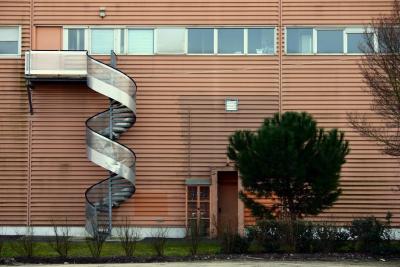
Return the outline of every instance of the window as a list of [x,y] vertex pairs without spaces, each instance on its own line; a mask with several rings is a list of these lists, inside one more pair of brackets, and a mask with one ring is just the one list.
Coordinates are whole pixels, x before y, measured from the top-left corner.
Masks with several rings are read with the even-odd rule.
[[19,27],[0,27],[0,56],[3,55],[19,55],[20,53],[20,31]]
[[70,50],[85,50],[85,29],[67,29],[67,31],[68,37],[67,35],[68,44],[67,49]]
[[365,37],[363,33],[348,33],[347,36],[347,53],[362,53],[361,48],[361,47],[365,42]]
[[275,51],[274,29],[264,29],[259,28],[255,29],[248,29],[248,53],[251,54],[273,54]]
[[151,29],[129,29],[128,32],[128,53],[131,54],[140,54],[145,55],[154,53],[154,45],[153,30]]
[[91,32],[91,53],[96,54],[110,54],[111,50],[114,50],[114,29],[92,29]]
[[213,54],[214,52],[214,29],[188,29],[188,53],[193,54]]
[[210,191],[209,186],[191,185],[187,187],[187,217],[186,215],[187,221],[187,225],[190,227],[196,226],[199,227],[199,232],[201,236],[209,235],[210,221]]
[[313,29],[311,28],[288,28],[287,31],[287,40],[286,47],[287,53],[292,53],[309,54],[313,52]]
[[218,53],[223,54],[243,54],[244,52],[244,30],[242,29],[218,29]]
[[326,29],[328,30],[322,29],[324,30],[317,30],[317,53],[342,53],[344,52],[343,45],[343,30],[336,30]]
[[185,45],[186,47],[185,40],[185,29],[183,28],[160,28],[158,29],[157,30],[157,45],[156,49],[157,53],[164,54],[184,54],[185,52]]
[[[366,44],[366,38],[372,38],[373,43],[376,43],[376,36],[370,30],[360,27],[354,28],[345,28],[341,29],[335,28],[287,28],[286,30],[287,36],[286,53],[291,54],[291,53],[304,54],[357,54],[362,53],[361,47]],[[365,50],[368,47],[364,46]]]

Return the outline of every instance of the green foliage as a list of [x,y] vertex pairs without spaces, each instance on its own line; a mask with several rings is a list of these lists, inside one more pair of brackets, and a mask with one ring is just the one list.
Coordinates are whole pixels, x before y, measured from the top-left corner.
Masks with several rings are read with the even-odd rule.
[[354,241],[355,250],[359,252],[364,252],[368,253],[379,254],[384,253],[389,244],[390,238],[389,225],[384,224],[374,217],[370,215],[370,217],[354,219],[351,224],[350,230],[350,234]]
[[254,226],[247,229],[249,238],[254,239],[256,243],[262,247],[263,252],[273,253],[274,252],[297,252],[302,253],[325,252],[325,253],[340,252],[344,250],[344,247],[349,243],[349,235],[347,230],[328,223],[320,224],[299,220],[294,221],[288,220],[261,220]]
[[315,224],[314,225],[316,241],[315,248],[316,246],[316,251],[327,253],[338,252],[345,252],[348,248],[348,242],[350,238],[349,231],[344,227],[339,227],[336,225],[325,222],[319,223]]
[[167,240],[169,229],[165,227],[160,227],[156,229],[153,231],[150,241],[151,246],[158,257],[164,257],[167,244]]
[[222,233],[220,237],[221,253],[230,254],[240,254],[247,253],[249,249],[251,242],[249,238],[244,236],[239,235],[238,233],[225,232],[223,233]]
[[240,196],[246,206],[252,210],[254,216],[258,218],[267,219],[283,207],[285,212],[289,213],[292,219],[300,218],[304,215],[315,215],[334,204],[342,190],[338,189],[341,167],[345,162],[345,157],[349,153],[348,142],[344,140],[344,134],[336,129],[328,131],[318,127],[316,122],[308,113],[287,112],[282,115],[276,114],[271,118],[267,118],[256,133],[248,131],[237,131],[229,138],[228,156],[236,165],[241,174],[242,183],[246,191],[254,193],[258,197],[269,197],[273,195],[279,198],[280,202],[270,207],[263,206],[250,199],[242,192]]
[[140,238],[138,230],[135,228],[133,228],[131,223],[128,219],[128,217],[125,217],[122,224],[117,229],[117,235],[120,242],[120,244],[127,257],[132,257],[135,251],[138,242]]
[[23,235],[18,237],[17,240],[12,243],[11,244],[12,249],[19,255],[30,258],[34,255],[34,251],[36,243],[34,241],[34,232],[32,227],[28,226],[26,229],[26,233]]
[[261,220],[257,222],[257,225],[253,226],[247,228],[247,234],[250,240],[254,240],[261,246],[264,252],[276,252],[280,251],[281,244],[284,238],[283,239],[284,232],[281,225],[278,220]]
[[53,221],[52,223],[53,225],[54,237],[54,241],[50,243],[53,248],[58,254],[61,257],[68,257],[68,254],[71,247],[72,237],[70,234],[70,229],[68,225],[68,221],[66,217],[65,219],[65,225],[61,226],[57,224]]

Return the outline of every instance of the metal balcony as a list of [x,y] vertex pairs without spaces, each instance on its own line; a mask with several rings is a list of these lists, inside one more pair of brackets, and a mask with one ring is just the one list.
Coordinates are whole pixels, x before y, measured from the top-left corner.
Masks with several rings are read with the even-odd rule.
[[30,80],[85,80],[87,75],[87,58],[86,51],[28,51],[25,55],[25,77]]

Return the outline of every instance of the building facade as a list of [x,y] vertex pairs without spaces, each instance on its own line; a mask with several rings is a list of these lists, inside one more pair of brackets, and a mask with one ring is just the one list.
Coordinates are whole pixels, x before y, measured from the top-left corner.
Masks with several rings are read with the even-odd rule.
[[112,212],[115,223],[126,217],[135,225],[146,230],[163,226],[171,227],[170,236],[182,236],[188,220],[192,217],[200,219],[213,231],[217,225],[231,220],[239,230],[254,220],[236,197],[240,188],[236,171],[226,157],[227,137],[237,129],[257,129],[264,119],[276,112],[295,111],[309,111],[322,127],[344,130],[352,150],[342,171],[341,185],[343,193],[335,205],[315,219],[346,223],[359,216],[374,215],[383,219],[388,211],[393,212],[393,226],[400,226],[400,195],[397,189],[400,184],[397,160],[381,154],[375,143],[360,136],[348,123],[347,112],[357,111],[369,114],[371,120],[375,118],[369,109],[370,98],[363,89],[364,85],[358,64],[361,55],[358,46],[365,28],[375,16],[391,13],[392,1],[386,0],[351,1],[347,0],[230,0],[175,1],[163,0],[107,0],[26,0],[14,1],[0,0],[0,222],[10,233],[26,225],[32,225],[44,233],[54,221],[62,221],[67,217],[70,225],[82,228],[85,223],[85,190],[108,176],[107,171],[86,159],[85,120],[108,107],[108,98],[91,90],[84,83],[59,81],[35,83],[31,93],[31,115],[25,76],[25,52],[32,50],[86,50],[98,60],[110,63],[110,49],[117,53],[117,67],[136,81],[136,124],[121,136],[120,142],[136,152],[136,193]]

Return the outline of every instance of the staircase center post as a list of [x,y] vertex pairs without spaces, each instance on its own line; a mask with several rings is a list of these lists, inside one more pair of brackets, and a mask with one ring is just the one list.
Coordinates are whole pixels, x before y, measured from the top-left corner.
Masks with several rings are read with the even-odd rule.
[[[114,173],[110,172],[110,176],[108,190],[108,198],[109,202],[108,204],[109,228],[109,232],[111,235],[112,227],[112,180],[113,174]],[[113,99],[110,98],[109,101],[110,101],[109,110],[109,136],[110,140],[113,140]],[[116,55],[115,53],[112,49],[110,53],[111,57],[111,66],[116,69]]]
[[[111,235],[112,225],[112,180],[113,174],[114,173],[110,172],[110,176],[108,188],[108,198],[109,202],[108,205],[109,227],[109,232]],[[110,99],[109,112],[109,136],[110,140],[113,140],[113,110],[112,99]]]

